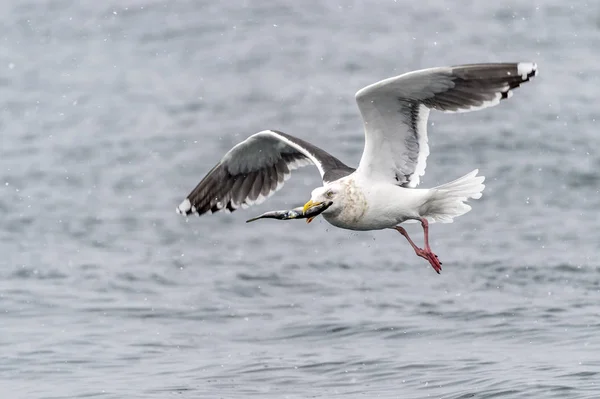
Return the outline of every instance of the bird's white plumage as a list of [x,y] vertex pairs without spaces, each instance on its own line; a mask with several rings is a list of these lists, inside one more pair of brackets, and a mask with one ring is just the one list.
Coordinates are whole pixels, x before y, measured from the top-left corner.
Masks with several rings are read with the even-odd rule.
[[419,108],[419,118],[417,124],[417,133],[419,150],[418,154],[417,163],[415,167],[415,172],[408,177],[408,182],[407,186],[413,188],[418,186],[420,182],[420,176],[424,175],[426,167],[426,161],[430,152],[428,144],[427,127],[428,119],[430,111],[427,107],[420,103]]
[[[481,110],[490,107],[494,106],[499,104],[502,98],[501,92],[497,92],[492,99],[484,101],[479,105],[475,105],[451,111],[442,111],[448,113],[463,113]],[[513,96],[511,91],[507,91],[507,97]],[[509,90],[507,86],[501,90]]]

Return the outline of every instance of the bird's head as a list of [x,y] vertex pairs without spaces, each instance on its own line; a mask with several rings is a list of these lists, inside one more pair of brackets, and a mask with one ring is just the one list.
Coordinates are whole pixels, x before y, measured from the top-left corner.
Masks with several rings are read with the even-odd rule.
[[[304,206],[303,210],[305,214],[312,208],[319,207],[325,204],[329,205],[320,213],[327,214],[334,214],[340,210],[342,206],[342,193],[341,186],[335,182],[322,187],[319,187],[313,190],[311,194],[311,198]],[[318,214],[307,218],[307,223],[310,223]]]

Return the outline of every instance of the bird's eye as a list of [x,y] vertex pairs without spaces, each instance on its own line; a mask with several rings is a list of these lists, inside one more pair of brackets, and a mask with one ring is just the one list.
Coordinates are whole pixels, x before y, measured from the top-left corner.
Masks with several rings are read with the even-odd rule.
[[331,198],[333,197],[333,193],[332,191],[328,191],[327,193],[326,191],[326,196],[327,198]]

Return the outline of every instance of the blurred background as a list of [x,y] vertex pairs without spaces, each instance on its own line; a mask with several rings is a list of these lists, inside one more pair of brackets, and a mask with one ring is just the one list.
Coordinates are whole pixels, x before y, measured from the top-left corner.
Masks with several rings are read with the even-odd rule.
[[[382,1],[155,1],[151,0],[91,1],[0,1],[0,391],[5,398],[128,397],[259,397],[505,398],[596,398],[600,395],[599,274],[600,139],[598,134],[600,71],[600,3],[580,1]],[[314,167],[298,171],[280,192],[258,208],[185,220],[174,212],[176,206],[232,145],[263,129],[278,129],[316,144],[353,166],[359,162],[364,136],[353,93],[370,83],[415,69],[464,63],[500,61],[537,61],[540,75],[496,108],[468,114],[430,114],[429,133],[431,154],[422,187],[432,187],[478,168],[487,178],[483,199],[473,202],[473,211],[450,224],[431,227],[431,245],[445,265],[440,276],[396,232],[352,232],[333,228],[320,218],[313,223],[265,221],[247,225],[243,221],[264,211],[302,206],[320,180]],[[421,244],[420,227],[412,225],[408,229]]]

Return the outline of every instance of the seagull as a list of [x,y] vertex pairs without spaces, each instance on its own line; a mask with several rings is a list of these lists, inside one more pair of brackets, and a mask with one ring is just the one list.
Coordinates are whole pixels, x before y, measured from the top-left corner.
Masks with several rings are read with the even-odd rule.
[[[417,255],[427,260],[436,272],[440,273],[442,264],[429,246],[429,223],[434,222],[448,223],[471,210],[468,200],[481,198],[484,187],[484,176],[478,176],[477,169],[451,182],[429,189],[417,188],[424,173],[429,152],[427,126],[430,110],[436,110],[449,113],[474,111],[493,106],[512,96],[513,90],[537,75],[537,64],[530,62],[514,63],[482,63],[432,68],[414,71],[380,81],[358,91],[355,96],[364,125],[365,141],[363,153],[357,168],[352,168],[322,149],[304,140],[276,130],[265,130],[252,135],[232,148],[200,182],[175,210],[182,215],[200,215],[222,211],[230,212],[260,203],[280,189],[294,169],[312,164],[317,168],[322,178],[323,186],[313,189],[310,200],[301,208],[304,213],[314,207],[321,207],[324,219],[332,225],[344,229],[362,231],[394,229],[405,237]],[[425,247],[419,248],[400,224],[405,222],[420,222],[423,229]]]

